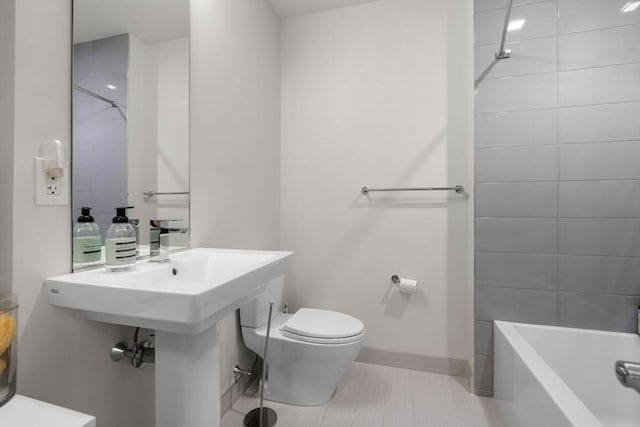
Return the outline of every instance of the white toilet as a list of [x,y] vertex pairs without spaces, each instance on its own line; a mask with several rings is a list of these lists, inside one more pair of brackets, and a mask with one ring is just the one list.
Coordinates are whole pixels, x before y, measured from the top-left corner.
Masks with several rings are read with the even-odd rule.
[[321,405],[327,402],[333,395],[339,382],[359,353],[365,332],[363,323],[354,317],[338,312],[316,309],[302,308],[294,314],[285,314],[280,312],[284,285],[284,276],[268,283],[256,298],[240,307],[240,320],[244,342],[248,348],[260,355],[264,352],[269,306],[269,302],[274,302],[270,336],[267,358],[267,379],[265,389],[265,399],[296,405],[310,406]]

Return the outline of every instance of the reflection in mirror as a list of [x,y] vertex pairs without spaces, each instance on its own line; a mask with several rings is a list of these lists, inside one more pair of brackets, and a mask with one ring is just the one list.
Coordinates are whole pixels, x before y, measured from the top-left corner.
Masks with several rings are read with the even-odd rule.
[[[74,0],[73,29],[73,190],[72,213],[74,224],[73,260],[75,269],[103,263],[105,258],[104,239],[118,207],[134,206],[127,210],[127,216],[137,232],[137,256],[148,256],[150,251],[150,220],[177,220],[169,227],[183,232],[172,233],[168,239],[171,249],[188,247],[189,208],[189,0]],[[80,213],[83,207],[91,208],[90,212]]]

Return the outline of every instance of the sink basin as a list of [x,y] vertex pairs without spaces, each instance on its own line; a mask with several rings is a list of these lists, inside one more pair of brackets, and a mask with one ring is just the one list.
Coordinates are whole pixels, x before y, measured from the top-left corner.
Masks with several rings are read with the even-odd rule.
[[292,252],[235,250],[198,248],[172,254],[170,262],[162,263],[139,261],[135,269],[121,272],[112,272],[102,268],[49,278],[45,281],[51,305],[81,310],[91,320],[134,326],[179,333],[197,334],[214,324],[224,316],[235,309],[268,282],[285,274],[285,260]]
[[79,310],[89,319],[103,322],[155,329],[155,379],[156,427],[220,427],[220,405],[213,402],[220,402],[220,356],[216,322],[256,295],[272,280],[284,280],[286,259],[292,252],[234,250],[199,248],[171,254],[171,261],[164,263],[138,261],[134,270],[120,272],[111,272],[104,269],[98,269],[63,275],[45,280],[51,305]]

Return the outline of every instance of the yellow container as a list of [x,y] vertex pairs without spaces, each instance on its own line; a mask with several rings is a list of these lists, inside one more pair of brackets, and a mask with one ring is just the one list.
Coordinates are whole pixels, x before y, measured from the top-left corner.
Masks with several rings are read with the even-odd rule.
[[16,393],[17,365],[17,319],[18,307],[16,295],[0,295],[0,407],[8,402]]

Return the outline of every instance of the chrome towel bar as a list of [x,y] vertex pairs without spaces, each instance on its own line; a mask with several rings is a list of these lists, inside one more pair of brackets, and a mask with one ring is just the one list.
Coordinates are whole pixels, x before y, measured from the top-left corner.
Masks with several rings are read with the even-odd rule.
[[162,192],[146,191],[148,192],[143,192],[143,194],[145,198],[149,198],[153,197],[157,195],[188,195],[191,193],[187,192]]
[[464,189],[462,185],[457,185],[454,187],[428,187],[406,188],[374,188],[362,187],[361,192],[362,194],[367,195],[371,192],[378,192],[401,191],[453,191],[459,194],[464,193]]

